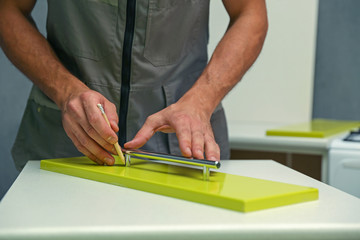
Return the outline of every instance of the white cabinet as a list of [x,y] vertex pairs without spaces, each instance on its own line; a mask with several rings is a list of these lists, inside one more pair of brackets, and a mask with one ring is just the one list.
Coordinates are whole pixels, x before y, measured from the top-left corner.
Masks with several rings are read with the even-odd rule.
[[360,142],[351,142],[340,140],[334,140],[331,144],[329,155],[329,184],[334,187],[360,198]]

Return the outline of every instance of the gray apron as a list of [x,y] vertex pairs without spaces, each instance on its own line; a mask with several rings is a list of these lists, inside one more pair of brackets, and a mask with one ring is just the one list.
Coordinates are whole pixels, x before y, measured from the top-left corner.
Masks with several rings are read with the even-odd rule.
[[[116,105],[119,115],[119,141],[121,145],[132,139],[144,123],[147,117],[174,103],[189,90],[202,72],[207,63],[208,24],[209,4],[207,0],[106,0],[48,0],[47,38],[60,60],[71,73],[82,81],[90,88],[99,92]],[[33,86],[12,152],[16,167],[20,169],[30,160],[76,156],[82,155],[74,146],[62,127],[60,109],[35,86]],[[221,150],[221,159],[229,159],[229,148],[225,115],[221,103],[212,114],[211,121],[216,140]],[[143,146],[144,150],[181,155],[176,134],[157,133]]]

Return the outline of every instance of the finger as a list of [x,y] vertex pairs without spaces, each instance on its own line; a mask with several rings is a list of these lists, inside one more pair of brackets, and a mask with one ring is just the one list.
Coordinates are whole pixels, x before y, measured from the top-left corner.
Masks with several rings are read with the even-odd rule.
[[80,125],[75,124],[70,127],[72,127],[71,131],[74,135],[78,141],[80,145],[81,145],[85,148],[92,154],[100,161],[107,164],[108,165],[113,165],[115,161],[113,157],[98,144],[90,137],[86,133],[82,128]]
[[215,161],[220,160],[220,150],[219,146],[216,142],[214,138],[213,134],[206,134],[205,137],[205,152],[206,158],[207,160],[211,160]]
[[110,123],[111,127],[113,130],[113,131],[118,132],[119,130],[118,124],[119,120],[116,107],[114,104],[108,101],[105,101],[103,105],[104,110],[107,116]]
[[74,138],[73,142],[75,146],[76,146],[78,150],[90,159],[96,163],[100,165],[104,165],[104,162],[101,161],[97,159],[95,155],[94,155],[90,152],[75,139],[77,138]]
[[106,141],[111,144],[115,144],[118,140],[118,138],[116,134],[111,127],[112,126],[109,126],[101,112],[97,106],[97,103],[96,103],[92,101],[84,101],[83,104],[86,116],[87,121],[81,121],[81,124],[85,130],[89,130],[90,129],[87,125],[87,123],[97,132],[100,137]]
[[192,157],[192,153],[193,155],[191,148],[192,143],[191,140],[191,129],[189,121],[185,119],[178,119],[175,123],[173,127],[175,128],[177,137],[179,142],[179,146],[183,156],[188,157]]
[[113,144],[111,144],[103,139],[98,133],[91,125],[85,123],[83,124],[87,126],[81,126],[88,135],[96,142],[102,147],[108,151],[114,154],[118,154],[117,153]]
[[111,121],[110,120],[111,127],[114,132],[118,132],[119,131],[119,127],[117,122]]
[[160,127],[165,124],[163,124],[161,118],[156,115],[152,115],[148,117],[143,126],[138,132],[134,138],[129,142],[125,143],[124,147],[127,148],[139,148],[143,146],[146,142],[150,140],[150,139],[155,133],[155,129],[161,128]]
[[90,152],[82,145],[80,143],[77,139],[75,135],[70,131],[66,130],[69,128],[64,128],[67,134],[74,144],[77,149],[91,160],[100,165],[103,165],[104,163],[96,158],[91,152]]
[[200,159],[204,159],[204,135],[203,131],[199,128],[198,127],[193,130],[192,131],[192,142],[191,140],[192,146],[192,153],[194,158]]

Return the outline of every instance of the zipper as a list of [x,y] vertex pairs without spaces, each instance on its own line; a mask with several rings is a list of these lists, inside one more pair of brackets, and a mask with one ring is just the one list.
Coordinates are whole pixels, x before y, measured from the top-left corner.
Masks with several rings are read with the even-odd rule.
[[126,142],[127,117],[130,88],[131,70],[132,47],[133,43],[134,30],[135,22],[136,4],[136,0],[127,0],[126,13],[126,21],[124,38],[122,59],[121,86],[120,111],[119,109],[119,142],[122,147]]

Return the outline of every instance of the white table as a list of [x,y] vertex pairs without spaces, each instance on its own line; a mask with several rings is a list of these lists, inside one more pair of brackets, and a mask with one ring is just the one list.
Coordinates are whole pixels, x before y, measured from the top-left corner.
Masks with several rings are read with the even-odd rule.
[[0,204],[0,239],[154,239],[158,240],[165,239],[204,239],[208,240],[219,239],[360,239],[360,199],[354,197],[275,162],[270,160],[246,161],[228,160],[222,162],[221,171],[229,173],[315,187],[319,189],[319,200],[249,213],[243,213],[139,191],[60,174],[39,169],[39,162],[33,161],[28,163]]
[[347,133],[343,133],[326,138],[291,137],[271,136],[266,136],[266,131],[270,129],[277,128],[288,124],[281,123],[257,122],[229,122],[228,124],[230,144],[231,149],[244,150],[267,151],[278,152],[282,152],[286,153],[288,166],[291,166],[291,154],[294,153],[320,155],[322,160],[321,165],[322,166],[321,173],[321,181],[327,183],[328,181],[328,153],[330,144],[333,139],[344,137]]

